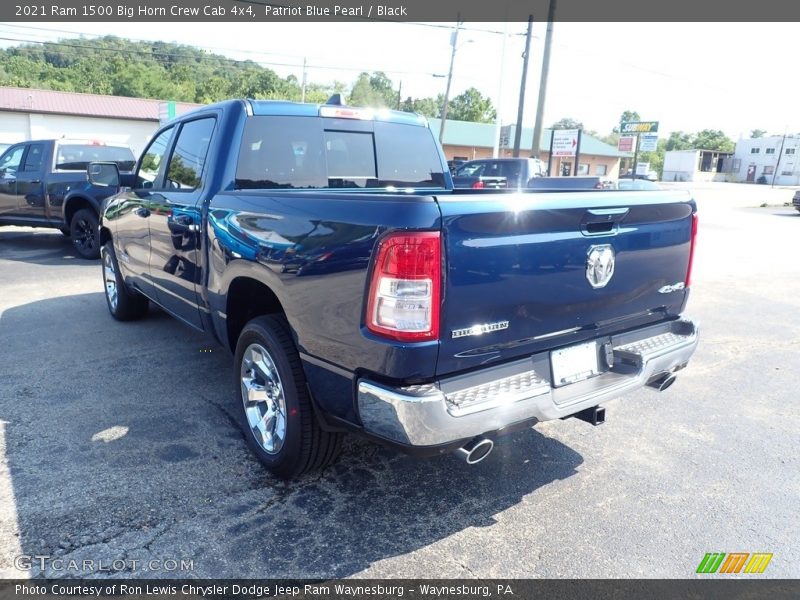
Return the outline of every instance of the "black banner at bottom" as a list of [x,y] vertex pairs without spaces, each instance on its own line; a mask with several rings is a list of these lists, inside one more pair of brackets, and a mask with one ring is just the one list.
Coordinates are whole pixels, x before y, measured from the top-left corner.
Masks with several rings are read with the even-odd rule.
[[186,600],[193,599],[209,599],[256,600],[265,598],[315,600],[373,600],[411,598],[415,600],[471,599],[565,599],[574,600],[633,599],[637,600],[683,598],[732,600],[747,598],[794,599],[800,597],[800,580],[736,579],[715,578],[691,580],[458,580],[377,580],[359,579],[337,580],[120,580],[40,579],[0,581],[0,598],[44,598],[48,599],[83,598],[142,598]]

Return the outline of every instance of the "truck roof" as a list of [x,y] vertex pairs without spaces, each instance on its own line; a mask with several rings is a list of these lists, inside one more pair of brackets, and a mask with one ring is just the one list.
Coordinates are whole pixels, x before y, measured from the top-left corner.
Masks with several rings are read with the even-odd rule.
[[383,108],[353,107],[340,104],[324,104],[304,103],[281,100],[266,100],[245,99],[241,100],[227,100],[202,107],[181,116],[198,113],[211,108],[222,108],[229,107],[234,104],[245,103],[248,107],[248,112],[256,116],[296,116],[344,118],[399,123],[428,127],[428,120],[422,115]]

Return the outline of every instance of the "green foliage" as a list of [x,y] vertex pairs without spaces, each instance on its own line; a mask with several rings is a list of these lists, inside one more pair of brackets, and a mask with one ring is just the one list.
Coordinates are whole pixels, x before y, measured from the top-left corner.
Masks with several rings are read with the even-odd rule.
[[471,87],[461,94],[452,99],[448,104],[448,119],[484,123],[488,123],[493,122],[496,118],[496,111],[492,104],[491,99],[482,95],[478,89]]
[[551,125],[550,129],[556,130],[565,129],[583,129],[583,123],[575,119],[566,117],[568,118],[563,118]]
[[[111,36],[88,40],[79,38],[60,42],[20,46],[0,50],[0,85],[173,100],[189,102],[206,103],[234,97],[300,99],[301,89],[295,77],[281,78],[273,71],[250,61],[236,61],[189,46],[160,42],[131,41]],[[318,86],[313,91],[324,96],[327,91]]]
[[695,134],[693,142],[693,147],[697,149],[713,150],[725,152],[733,152],[736,144],[720,130],[715,130],[705,129]]
[[[625,110],[621,115],[619,121],[620,124],[624,122],[634,122],[641,121],[640,115],[637,111]],[[612,133],[620,134],[620,125],[616,125],[612,130]]]
[[761,138],[765,136],[767,132],[766,130],[759,129],[755,129],[750,132],[750,137],[754,139]]
[[[201,103],[209,103],[230,98],[280,99],[298,101],[302,98],[301,86],[294,74],[283,79],[273,71],[252,61],[236,61],[189,46],[162,42],[131,41],[113,36],[91,39],[78,38],[40,44],[29,44],[0,50],[0,85]],[[397,107],[398,93],[384,72],[360,73],[350,90],[349,103],[354,106]],[[497,114],[490,100],[473,87],[449,101],[448,118],[479,122],[492,122]],[[305,102],[323,103],[334,93],[345,94],[349,86],[337,81],[330,85],[307,83]],[[433,117],[440,116],[443,97],[407,99],[401,105],[401,109]]]
[[410,96],[401,102],[400,110],[408,112],[414,112],[430,118],[438,118],[441,112],[441,108],[443,104],[443,94],[441,94],[435,99],[430,97],[413,99]]
[[375,108],[396,107],[397,99],[397,94],[393,89],[391,80],[382,72],[375,72],[371,75],[363,71],[358,77],[351,90],[348,102],[352,106],[375,107]]
[[693,135],[685,133],[681,131],[672,131],[665,143],[665,151],[669,151],[691,149],[693,144]]

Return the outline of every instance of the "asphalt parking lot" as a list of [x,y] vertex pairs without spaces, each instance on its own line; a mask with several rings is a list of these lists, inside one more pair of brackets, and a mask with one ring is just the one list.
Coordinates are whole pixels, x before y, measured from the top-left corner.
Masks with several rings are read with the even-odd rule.
[[[59,231],[0,227],[0,576],[11,577],[42,575],[38,565],[20,571],[20,556],[39,555],[93,562],[95,576],[290,577],[692,577],[705,552],[770,552],[775,555],[762,577],[800,577],[800,411],[798,407],[800,352],[800,213],[778,204],[790,200],[793,192],[760,186],[708,184],[694,187],[701,215],[694,285],[688,313],[702,322],[701,344],[692,363],[665,394],[643,390],[607,404],[607,422],[599,428],[574,420],[549,422],[502,438],[491,458],[471,468],[451,456],[417,460],[350,438],[338,463],[321,473],[289,484],[270,477],[250,455],[232,419],[231,359],[225,352],[154,307],[145,321],[120,325],[107,314],[98,263],[79,260]],[[93,574],[56,569],[48,562],[43,574],[60,577]],[[124,571],[102,571],[116,559]]]

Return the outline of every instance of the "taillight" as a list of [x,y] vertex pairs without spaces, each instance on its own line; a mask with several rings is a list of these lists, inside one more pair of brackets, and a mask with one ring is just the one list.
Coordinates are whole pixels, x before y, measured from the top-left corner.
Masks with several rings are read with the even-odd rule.
[[485,185],[483,181],[479,180],[479,181],[474,182],[471,187],[473,189],[484,189]]
[[685,281],[685,287],[690,287],[694,256],[696,244],[696,240],[698,225],[698,216],[696,212],[692,214],[692,223],[690,247],[689,259]]
[[439,309],[441,294],[441,240],[439,232],[392,233],[380,242],[374,264],[367,305],[366,324],[368,329],[374,333],[401,341],[422,341],[439,339]]

